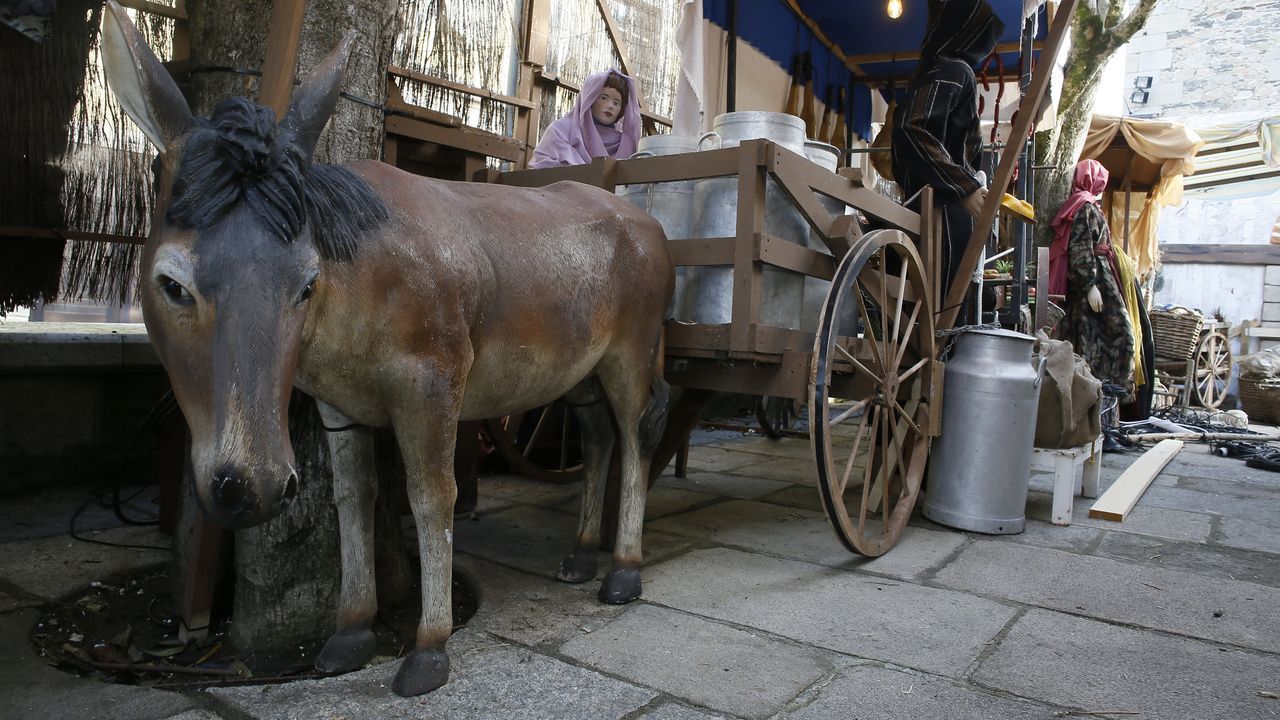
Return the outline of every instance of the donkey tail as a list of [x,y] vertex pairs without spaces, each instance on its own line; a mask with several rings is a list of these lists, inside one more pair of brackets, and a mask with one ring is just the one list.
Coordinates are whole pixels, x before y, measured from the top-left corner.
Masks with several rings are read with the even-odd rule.
[[639,431],[639,441],[642,453],[648,456],[655,451],[665,429],[670,403],[670,385],[664,380],[665,323],[659,332],[655,346],[654,368],[650,389],[650,398],[640,418]]
[[644,455],[651,455],[656,449],[665,428],[669,408],[670,386],[663,378],[656,374],[651,382],[649,401],[640,419],[639,440],[641,450]]

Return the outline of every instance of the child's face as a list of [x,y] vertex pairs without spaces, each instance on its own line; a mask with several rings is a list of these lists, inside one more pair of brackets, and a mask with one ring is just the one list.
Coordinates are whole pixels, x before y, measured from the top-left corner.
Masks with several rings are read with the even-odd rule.
[[603,125],[613,125],[618,118],[622,109],[621,95],[615,88],[604,87],[590,108],[595,121]]

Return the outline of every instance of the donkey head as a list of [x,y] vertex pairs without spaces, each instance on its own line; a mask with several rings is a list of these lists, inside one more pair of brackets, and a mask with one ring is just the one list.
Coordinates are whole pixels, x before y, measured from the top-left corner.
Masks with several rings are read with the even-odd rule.
[[335,106],[354,35],[349,35],[294,93],[290,108],[278,126],[271,110],[239,97],[222,102],[209,120],[194,118],[183,96],[119,5],[112,1],[104,18],[102,46],[108,83],[124,109],[159,151],[156,209],[141,264],[140,295],[146,325],[190,428],[196,493],[207,515],[228,527],[247,527],[275,516],[295,496],[298,480],[288,436],[287,408],[298,359],[307,305],[315,290],[321,263],[307,221],[307,187],[314,144]]

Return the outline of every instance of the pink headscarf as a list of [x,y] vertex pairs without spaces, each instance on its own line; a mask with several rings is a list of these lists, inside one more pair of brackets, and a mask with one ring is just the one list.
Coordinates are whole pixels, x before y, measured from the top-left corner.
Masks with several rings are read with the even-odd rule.
[[1050,224],[1055,236],[1050,248],[1049,294],[1065,295],[1067,289],[1068,265],[1067,256],[1071,227],[1077,212],[1087,203],[1097,203],[1106,187],[1109,177],[1109,171],[1100,163],[1092,158],[1079,161],[1075,169],[1073,190]]
[[[553,122],[547,129],[538,144],[529,167],[540,168],[589,163],[595,157],[627,158],[635,153],[641,129],[641,122],[636,84],[633,79],[615,70],[610,69],[590,76],[584,82],[578,97],[569,113]],[[600,94],[610,73],[617,74],[627,82],[628,98],[620,118],[615,122],[614,127],[621,135],[616,151],[610,153],[591,113],[592,105]]]

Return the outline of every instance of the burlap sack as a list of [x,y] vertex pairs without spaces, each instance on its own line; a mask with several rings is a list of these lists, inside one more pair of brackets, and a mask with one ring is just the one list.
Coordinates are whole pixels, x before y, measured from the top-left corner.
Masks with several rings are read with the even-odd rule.
[[1032,360],[1034,366],[1038,366],[1041,355],[1047,358],[1041,387],[1034,444],[1037,448],[1056,449],[1078,447],[1094,440],[1101,432],[1100,412],[1102,396],[1102,383],[1093,376],[1085,360],[1074,353],[1070,342],[1051,340],[1041,331]]

